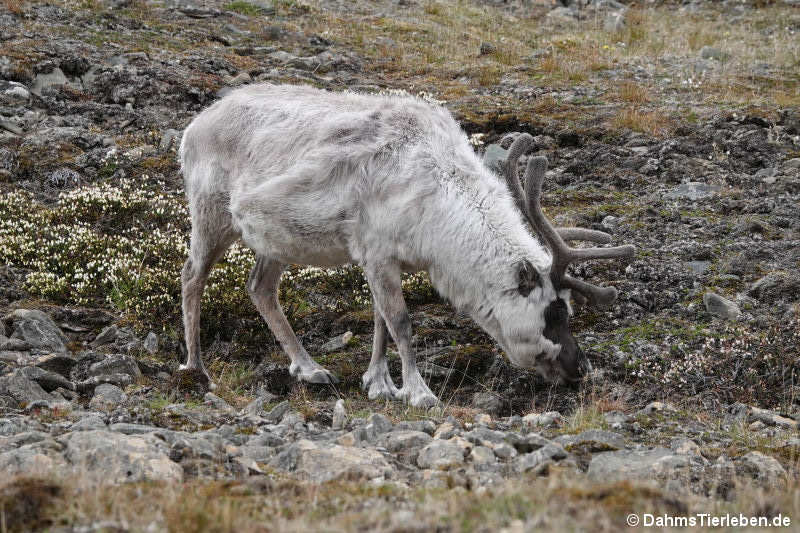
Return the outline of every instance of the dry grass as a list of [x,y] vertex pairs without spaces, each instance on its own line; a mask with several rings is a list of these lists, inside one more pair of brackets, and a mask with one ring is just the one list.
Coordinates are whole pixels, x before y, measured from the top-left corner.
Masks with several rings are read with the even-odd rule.
[[8,11],[16,15],[20,15],[24,13],[22,0],[3,0],[4,6]]
[[[794,518],[800,515],[800,491],[794,482],[784,491],[765,491],[738,484],[738,499],[728,502],[672,494],[653,484],[633,481],[593,482],[568,470],[553,468],[548,478],[523,478],[476,490],[469,490],[457,476],[446,477],[451,489],[403,488],[397,485],[348,482],[331,482],[320,485],[301,482],[278,476],[250,478],[244,481],[191,481],[181,484],[144,483],[105,487],[101,491],[79,479],[58,481],[20,478],[4,482],[0,494],[14,494],[19,501],[44,503],[40,506],[17,506],[23,511],[17,515],[6,514],[5,531],[26,530],[36,526],[73,527],[99,522],[116,523],[131,531],[211,531],[215,532],[308,531],[498,531],[509,527],[513,530],[570,531],[619,531],[626,528],[625,519],[630,512],[690,516],[696,513],[741,513],[748,517],[781,514]],[[41,500],[43,490],[47,497]]]
[[628,106],[619,110],[610,123],[612,128],[619,129],[626,129],[641,132],[660,137],[668,135],[672,128],[672,124],[668,117],[663,113],[658,111],[644,111],[632,106]]
[[620,100],[632,104],[641,104],[648,103],[650,99],[649,91],[644,87],[634,82],[624,81],[619,86],[617,89],[617,95]]

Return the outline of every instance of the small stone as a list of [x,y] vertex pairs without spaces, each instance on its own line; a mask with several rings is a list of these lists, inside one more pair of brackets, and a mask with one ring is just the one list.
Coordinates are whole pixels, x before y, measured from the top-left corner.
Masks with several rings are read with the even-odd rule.
[[437,428],[433,435],[435,439],[445,440],[449,439],[455,435],[457,430],[453,424],[449,422],[444,422]]
[[287,400],[284,400],[274,407],[270,412],[265,414],[264,417],[268,422],[275,424],[282,420],[284,416],[288,413],[291,408],[291,406]]
[[143,343],[143,347],[149,354],[154,354],[158,351],[159,345],[158,336],[152,331],[147,334]]
[[687,182],[681,184],[671,191],[666,194],[666,197],[670,199],[687,199],[693,201],[712,197],[718,194],[722,187],[715,185],[711,185],[700,182]]
[[102,330],[92,342],[92,346],[99,346],[111,343],[115,341],[119,333],[119,328],[115,325],[112,324]]
[[335,352],[344,349],[353,337],[353,333],[351,331],[347,331],[339,336],[335,337],[324,344],[320,349],[322,353],[326,353]]
[[178,146],[180,142],[181,133],[177,130],[173,129],[166,129],[163,133],[161,139],[159,143],[159,148],[162,152]]
[[767,426],[762,421],[758,420],[756,421],[751,423],[747,428],[751,431],[759,431],[765,428]]
[[217,409],[225,411],[233,411],[233,408],[223,399],[216,395],[211,392],[206,392],[203,398],[205,403]]
[[95,387],[94,395],[89,404],[90,409],[105,410],[110,410],[119,406],[127,400],[128,396],[117,386],[110,384],[102,384]]
[[793,158],[788,160],[783,163],[782,168],[783,170],[796,169],[800,169],[800,158]]
[[684,437],[674,437],[671,442],[670,447],[674,453],[682,455],[700,455],[701,451],[699,445],[691,439]]
[[725,61],[729,56],[728,54],[717,48],[707,45],[702,47],[699,54],[701,58],[706,59],[711,59],[719,61]]
[[140,378],[142,374],[135,359],[131,356],[119,354],[114,354],[103,360],[91,365],[89,369],[89,376],[93,376],[113,374],[127,374],[134,380]]
[[270,462],[271,467],[290,472],[299,477],[318,483],[339,479],[351,480],[383,478],[392,474],[392,468],[378,451],[369,449],[327,444],[323,446],[308,440],[302,439],[290,445]]
[[460,466],[464,461],[464,453],[461,446],[448,440],[433,440],[421,450],[417,459],[417,463],[420,468],[429,468],[441,470],[446,470]]
[[741,312],[738,306],[733,302],[713,292],[706,292],[703,297],[703,301],[707,311],[713,315],[728,320],[734,320],[740,316]]
[[478,392],[473,395],[472,402],[472,406],[491,415],[496,415],[502,410],[503,403],[498,394],[490,392]]
[[625,12],[612,12],[607,14],[604,20],[603,29],[607,32],[614,33],[622,31],[626,27],[625,18]]
[[372,413],[367,420],[367,424],[373,426],[378,434],[385,433],[393,429],[393,425],[389,419],[385,415],[378,413]]
[[518,455],[517,450],[511,445],[507,443],[501,443],[493,446],[493,451],[496,456],[501,459],[507,460],[512,458]]
[[100,429],[106,429],[107,426],[103,419],[98,415],[90,413],[74,423],[70,427],[70,431],[86,431]]
[[514,466],[516,472],[521,473],[532,471],[536,474],[541,473],[546,467],[555,462],[563,459],[567,457],[566,451],[559,445],[551,443],[533,452],[518,456],[515,461]]
[[484,426],[488,427],[492,425],[492,420],[491,416],[485,413],[480,413],[475,416],[474,422],[476,426]]
[[478,470],[492,464],[496,463],[497,461],[494,451],[488,447],[480,446],[476,446],[471,451],[469,455],[469,459]]
[[344,404],[344,400],[338,399],[334,407],[332,421],[332,429],[336,430],[340,430],[344,429],[346,423],[347,415]]
[[548,427],[563,425],[563,418],[561,414],[556,411],[552,411],[539,414],[533,413],[523,416],[522,421],[524,427]]
[[774,458],[757,451],[752,451],[736,460],[736,472],[740,475],[752,478],[761,485],[765,487],[779,486],[786,479],[786,472],[782,465]]
[[479,50],[481,56],[493,54],[497,51],[497,47],[493,43],[487,42],[481,42]]
[[412,430],[402,430],[398,431],[391,431],[382,435],[379,442],[390,452],[395,453],[425,446],[432,441],[432,437],[426,433]]
[[650,403],[638,412],[638,414],[650,415],[656,413],[675,413],[676,409],[670,404],[658,401],[655,401]]

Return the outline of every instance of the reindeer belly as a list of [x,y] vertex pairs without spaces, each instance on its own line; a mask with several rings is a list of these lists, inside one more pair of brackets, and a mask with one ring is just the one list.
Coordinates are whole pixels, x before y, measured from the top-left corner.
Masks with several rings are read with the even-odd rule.
[[344,264],[352,261],[347,244],[349,231],[346,219],[341,212],[311,211],[297,213],[298,209],[270,209],[263,205],[257,210],[243,209],[241,205],[232,205],[231,210],[233,224],[239,231],[244,242],[258,254],[284,262],[320,266],[334,266]]

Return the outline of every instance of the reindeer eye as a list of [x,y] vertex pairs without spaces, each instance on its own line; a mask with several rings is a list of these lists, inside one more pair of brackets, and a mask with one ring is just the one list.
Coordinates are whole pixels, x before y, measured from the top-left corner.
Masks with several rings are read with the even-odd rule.
[[539,285],[539,274],[532,264],[527,261],[522,261],[518,269],[518,278],[519,284],[518,288],[519,292],[522,296],[527,297],[533,289]]

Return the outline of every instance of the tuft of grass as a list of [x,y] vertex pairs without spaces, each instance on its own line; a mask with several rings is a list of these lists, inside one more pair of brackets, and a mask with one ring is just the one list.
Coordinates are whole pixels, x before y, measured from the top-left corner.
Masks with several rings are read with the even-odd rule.
[[654,111],[644,111],[632,106],[626,106],[619,111],[612,121],[612,127],[619,129],[627,129],[649,134],[653,136],[663,136],[667,134],[671,131],[671,123],[667,117],[662,113]]
[[620,100],[632,104],[643,104],[649,102],[650,98],[648,90],[635,82],[627,81],[623,81],[617,89],[617,94]]
[[262,7],[243,0],[236,0],[229,3],[224,6],[225,9],[248,16],[256,16],[265,11]]

